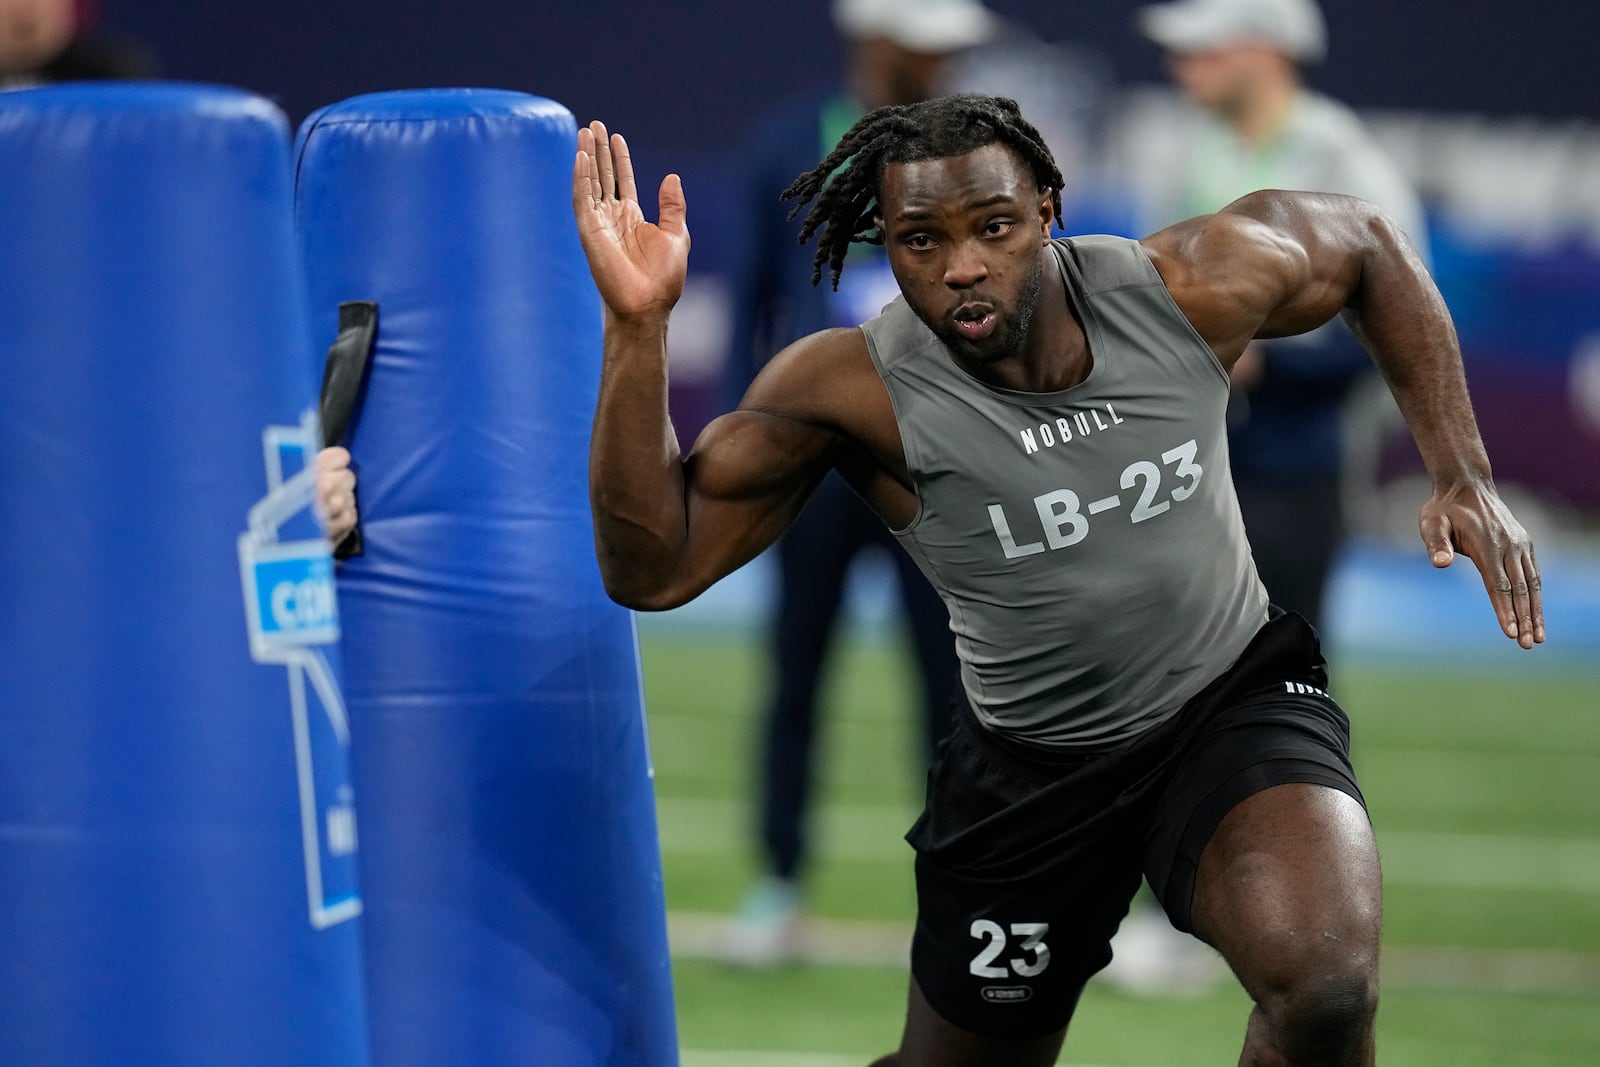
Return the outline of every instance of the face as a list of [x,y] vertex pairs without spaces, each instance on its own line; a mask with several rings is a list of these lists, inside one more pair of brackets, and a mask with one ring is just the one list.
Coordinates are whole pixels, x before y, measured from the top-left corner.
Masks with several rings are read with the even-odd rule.
[[1204,108],[1226,112],[1231,111],[1241,96],[1249,92],[1251,51],[1247,46],[1232,45],[1197,51],[1168,54],[1167,64],[1173,80],[1193,102]]
[[71,39],[74,26],[74,0],[0,0],[0,73],[22,73],[36,70],[64,50]]
[[893,272],[909,305],[960,361],[979,366],[1018,356],[1026,343],[1042,281],[1044,256],[1053,214],[1049,193],[1040,193],[1030,168],[1003,145],[991,144],[962,156],[886,166],[879,190],[880,229]]

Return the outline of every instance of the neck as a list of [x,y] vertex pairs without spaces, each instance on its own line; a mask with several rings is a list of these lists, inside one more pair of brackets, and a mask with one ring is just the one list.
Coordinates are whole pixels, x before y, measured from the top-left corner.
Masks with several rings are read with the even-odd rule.
[[1055,252],[1047,250],[1046,274],[1041,285],[1039,302],[1030,334],[1024,348],[1024,364],[1029,380],[1022,388],[1039,392],[1054,392],[1075,386],[1086,378],[1093,363],[1085,330],[1077,309],[1069,298]]
[[968,371],[981,380],[998,387],[1023,392],[1049,393],[1072,387],[1086,379],[1092,363],[1086,335],[1076,309],[1068,298],[1060,267],[1053,251],[1048,245],[1041,249],[1042,269],[1038,298],[1027,336],[1016,356],[979,366],[968,365]]

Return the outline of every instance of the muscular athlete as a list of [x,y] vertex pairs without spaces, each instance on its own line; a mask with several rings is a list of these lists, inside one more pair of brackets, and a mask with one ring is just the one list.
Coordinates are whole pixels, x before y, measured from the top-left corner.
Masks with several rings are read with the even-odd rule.
[[[862,328],[823,331],[792,344],[769,363],[736,410],[709,424],[686,457],[680,453],[667,408],[667,323],[684,283],[690,241],[681,181],[669,174],[659,191],[659,224],[644,220],[625,141],[597,122],[580,132],[572,198],[580,235],[605,306],[604,366],[591,450],[591,494],[601,571],[611,597],[638,610],[668,609],[689,600],[772,544],[826,471],[836,468],[894,531],[913,529],[924,507],[889,390]],[[1472,415],[1454,331],[1445,304],[1403,233],[1369,203],[1336,196],[1263,191],[1138,243],[1175,306],[1225,372],[1253,338],[1297,334],[1344,313],[1385,375],[1415,438],[1435,488],[1420,513],[1420,532],[1432,564],[1447,567],[1459,551],[1477,564],[1503,632],[1526,649],[1545,639],[1537,568],[1529,537],[1501,501]],[[1029,125],[1004,101],[941,101],[867,116],[797,192],[839,205],[822,240],[836,271],[843,258],[840,237],[882,240],[906,305],[938,341],[921,358],[947,360],[980,388],[1017,394],[1060,394],[1090,379],[1098,354],[1057,263],[1050,232],[1059,212],[1059,176]],[[1164,902],[1225,957],[1255,1002],[1241,1064],[1372,1063],[1381,882],[1373,833],[1354,789],[1298,780],[1265,785],[1224,812],[1200,849],[1188,902]],[[1019,1028],[956,999],[968,960],[915,950],[909,1010],[901,1048],[881,1065],[1053,1064],[1085,973],[1051,992],[1058,1003]],[[1145,640],[1113,600],[1100,611],[1101,645]],[[1165,594],[1132,570],[1117,577],[1131,601]],[[959,470],[964,450],[981,446],[955,437],[938,461]],[[967,698],[976,703],[986,663],[966,661]],[[1241,537],[1236,510],[1214,532],[1218,542]],[[926,913],[931,893],[919,855],[919,913]],[[851,199],[844,164],[868,167]],[[1017,956],[1024,972],[1041,964],[1036,951]],[[972,552],[973,569],[991,566],[994,553]],[[993,717],[968,729],[1005,734]],[[1026,945],[1033,933],[995,926]]]
[[[1372,205],[1348,197],[1267,191],[1134,242],[1052,241],[1062,182],[1048,151],[1010,101],[964,96],[871,113],[791,192],[814,205],[804,233],[820,233],[817,264],[839,270],[850,240],[882,241],[903,297],[865,328],[821,331],[784,349],[758,375],[737,410],[711,422],[685,457],[667,416],[667,323],[684,284],[690,243],[681,181],[670,174],[659,189],[659,223],[644,220],[626,143],[597,122],[579,131],[572,208],[605,312],[603,372],[591,446],[591,498],[599,563],[608,594],[633,609],[660,610],[683,604],[772,544],[828,470],[837,469],[918,558],[946,599],[963,662],[959,726],[931,780],[926,811],[909,836],[917,851],[918,912],[907,1018],[900,1048],[878,1066],[1052,1065],[1084,982],[1109,959],[1108,943],[1144,873],[1174,921],[1220,951],[1254,1001],[1240,1064],[1372,1064],[1381,902],[1377,847],[1348,761],[1348,723],[1327,693],[1314,635],[1292,615],[1271,618],[1247,554],[1221,448],[1227,371],[1252,339],[1305,332],[1343,313],[1389,382],[1434,483],[1419,522],[1429,561],[1443,568],[1460,552],[1477,565],[1503,633],[1526,649],[1545,640],[1537,567],[1529,537],[1501,501],[1473,418],[1450,314],[1406,237]],[[1028,415],[1002,431],[1022,466],[1034,445],[1062,457],[1081,444],[1093,465],[987,489],[973,472],[995,446],[972,415],[1002,402]],[[1214,630],[1214,642],[1188,641],[1162,612]],[[1080,588],[1096,592],[1092,613],[1068,602]],[[1163,545],[1194,565],[1163,565]],[[1163,495],[1140,496],[1158,475]]]

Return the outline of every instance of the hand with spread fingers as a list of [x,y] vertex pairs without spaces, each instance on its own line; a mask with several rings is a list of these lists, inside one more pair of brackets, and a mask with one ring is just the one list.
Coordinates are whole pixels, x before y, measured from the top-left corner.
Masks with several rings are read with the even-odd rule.
[[1472,560],[1479,570],[1503,632],[1526,650],[1546,640],[1541,591],[1541,581],[1531,538],[1491,486],[1478,484],[1455,489],[1437,489],[1421,509],[1419,521],[1420,533],[1434,567],[1449,567],[1458,551]]
[[608,134],[603,123],[596,121],[578,131],[578,145],[574,168],[572,201],[580,238],[599,292],[611,313],[622,317],[665,316],[681,296],[686,276],[690,239],[686,224],[686,206],[680,178],[672,173],[664,179],[659,191],[658,225],[644,220],[627,145],[621,134]]

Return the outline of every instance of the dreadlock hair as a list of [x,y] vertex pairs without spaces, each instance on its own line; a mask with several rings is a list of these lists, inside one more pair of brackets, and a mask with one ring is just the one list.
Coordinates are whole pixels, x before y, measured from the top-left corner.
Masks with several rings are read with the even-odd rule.
[[1014,99],[975,95],[955,95],[907,105],[884,106],[868,114],[854,124],[816,168],[798,177],[782,194],[781,199],[798,201],[787,217],[792,220],[814,199],[797,238],[803,245],[821,230],[813,265],[812,285],[820,281],[824,264],[829,264],[835,291],[851,243],[882,244],[874,222],[879,187],[886,165],[959,156],[997,142],[1010,148],[1031,168],[1041,192],[1049,189],[1056,220],[1061,220],[1062,174],[1036,128],[1023,118]]

